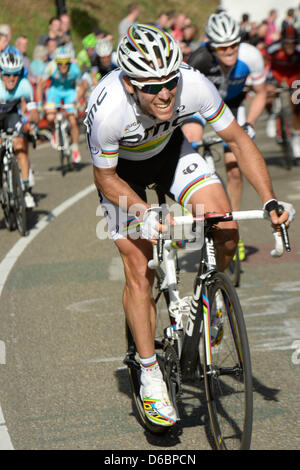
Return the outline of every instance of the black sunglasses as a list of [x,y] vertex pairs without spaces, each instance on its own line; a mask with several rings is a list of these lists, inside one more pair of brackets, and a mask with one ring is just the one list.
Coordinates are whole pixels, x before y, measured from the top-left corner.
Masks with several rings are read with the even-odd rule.
[[10,76],[16,76],[18,77],[22,74],[20,73],[6,73],[2,72],[2,75],[7,77]]
[[152,94],[158,94],[163,88],[167,88],[170,91],[174,89],[177,85],[179,80],[179,73],[171,78],[163,82],[153,82],[147,83],[139,82],[131,79],[131,83],[139,88],[139,89],[145,93]]

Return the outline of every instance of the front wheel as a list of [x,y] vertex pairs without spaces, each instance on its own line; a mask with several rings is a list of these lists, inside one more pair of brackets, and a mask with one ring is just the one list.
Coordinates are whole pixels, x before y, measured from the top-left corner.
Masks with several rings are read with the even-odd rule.
[[16,158],[12,158],[12,172],[13,190],[14,212],[15,217],[18,230],[22,236],[25,236],[27,232],[26,207],[22,182],[21,179],[20,172]]
[[251,440],[253,413],[253,402],[252,377],[250,355],[246,329],[243,314],[237,294],[230,280],[223,273],[215,273],[211,279],[207,288],[207,303],[204,307],[204,312],[210,321],[209,335],[204,335],[204,378],[210,421],[216,447],[221,450],[236,450],[249,449]]

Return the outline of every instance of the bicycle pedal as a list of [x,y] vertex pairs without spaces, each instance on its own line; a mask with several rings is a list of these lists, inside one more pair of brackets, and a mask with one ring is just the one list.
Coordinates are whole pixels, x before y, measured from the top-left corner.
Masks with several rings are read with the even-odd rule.
[[123,361],[124,364],[131,368],[136,368],[134,369],[140,370],[140,364],[133,358],[128,355],[126,355]]

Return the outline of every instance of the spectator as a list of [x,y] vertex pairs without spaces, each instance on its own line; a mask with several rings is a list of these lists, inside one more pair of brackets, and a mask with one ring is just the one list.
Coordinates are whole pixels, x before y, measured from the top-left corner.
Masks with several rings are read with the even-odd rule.
[[278,15],[277,10],[271,10],[269,14],[270,15],[266,18],[267,28],[264,40],[267,46],[268,45],[277,40],[279,36],[278,33],[277,27],[275,23]]
[[182,53],[183,55],[183,61],[187,61],[190,54],[199,47],[200,43],[196,40],[195,39],[198,34],[198,28],[195,24],[191,24],[189,25],[184,27],[183,32],[183,39],[180,44]]
[[56,43],[56,47],[60,44],[62,35],[61,30],[61,23],[59,18],[57,17],[53,17],[49,20],[48,29],[48,33],[46,33],[38,37],[37,44],[40,45],[46,45],[46,43],[49,38],[51,39],[55,39],[57,44]]
[[1,53],[7,48],[8,44],[8,39],[7,34],[5,34],[1,32],[0,33],[0,53]]
[[185,14],[182,13],[178,13],[176,17],[174,23],[172,27],[172,36],[179,42],[183,40],[183,29],[185,25],[186,18]]
[[71,30],[70,32],[71,24],[71,19],[69,15],[65,13],[64,13],[59,17],[60,21],[60,26],[61,34],[68,37],[68,41],[66,42],[71,42]]
[[47,62],[49,62],[53,60],[54,58],[55,51],[57,47],[57,42],[55,38],[47,38],[46,45],[45,45],[47,52]]
[[16,38],[15,45],[16,49],[22,54],[23,60],[23,64],[25,68],[29,71],[30,67],[30,60],[28,56],[27,57],[28,40],[27,36],[23,35],[21,35]]
[[160,14],[155,24],[155,26],[156,26],[164,30],[169,32],[169,18],[166,12]]
[[7,37],[8,44],[10,43],[12,36],[12,31],[10,25],[6,24],[0,24],[0,33],[5,34]]
[[292,8],[287,10],[287,14],[285,18],[282,22],[281,27],[281,31],[283,31],[285,30],[287,25],[293,25],[294,27],[295,19],[295,10]]
[[[34,85],[38,83],[39,79],[44,76],[43,75],[48,61],[48,51],[46,47],[41,45],[37,45],[34,49],[33,54],[33,60],[30,62],[29,75],[31,81]],[[56,44],[56,41],[55,40],[52,42]]]
[[250,18],[249,14],[246,13],[242,15],[242,20],[240,25],[241,35],[241,41],[245,41],[248,42],[249,38],[249,34],[251,27]]
[[127,8],[128,13],[127,16],[122,19],[119,24],[118,27],[119,40],[125,35],[129,27],[136,22],[140,13],[140,8],[138,4],[136,3],[130,3]]

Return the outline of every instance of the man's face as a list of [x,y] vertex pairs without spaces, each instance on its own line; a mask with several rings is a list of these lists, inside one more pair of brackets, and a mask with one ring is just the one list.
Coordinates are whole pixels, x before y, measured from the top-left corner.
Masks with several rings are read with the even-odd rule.
[[[147,92],[147,87],[140,88],[132,83],[132,82],[127,76],[127,83],[131,91],[126,87],[129,92],[136,93],[140,106],[143,112],[159,120],[164,121],[169,119],[172,117],[177,89],[177,84],[176,79],[170,84],[170,81],[156,93]],[[174,73],[172,73],[167,76],[159,78],[137,79],[135,81],[147,86],[155,83],[159,84],[174,79]],[[167,87],[172,86],[172,89],[168,89]]]
[[2,74],[1,77],[5,87],[7,91],[12,91],[16,86],[18,82],[20,75],[16,75],[10,74],[12,75],[6,74]]
[[283,42],[283,48],[285,52],[288,56],[292,56],[295,52],[296,46],[296,42]]
[[224,46],[220,45],[219,47],[215,48],[215,54],[219,62],[226,67],[230,67],[234,66],[237,61],[239,43],[238,43],[228,46]]
[[103,66],[103,67],[108,68],[110,66],[111,60],[111,55],[107,55],[109,56],[105,56],[99,57],[100,61]]
[[0,41],[0,52],[2,52],[5,48],[6,50],[6,48],[8,44],[8,37],[6,35],[2,35],[4,36],[1,36]]
[[60,20],[55,20],[57,19],[53,20],[50,26],[49,27],[50,30],[55,34],[60,34],[61,32],[60,27],[61,25]]
[[62,75],[66,75],[68,72],[70,65],[70,63],[68,62],[66,63],[58,63],[57,65],[59,70]]
[[28,39],[26,38],[22,38],[20,37],[16,43],[16,46],[19,51],[23,54],[25,54],[27,50],[28,44]]

